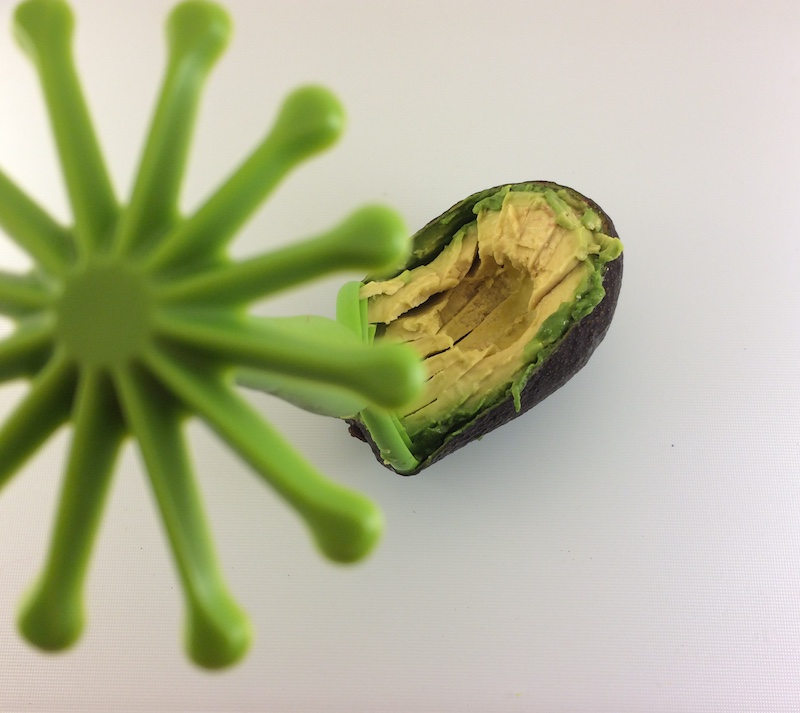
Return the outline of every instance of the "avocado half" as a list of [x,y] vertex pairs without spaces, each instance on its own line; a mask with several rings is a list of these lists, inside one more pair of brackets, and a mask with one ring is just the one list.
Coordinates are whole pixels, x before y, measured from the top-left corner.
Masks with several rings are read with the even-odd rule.
[[369,407],[347,421],[352,435],[367,442],[382,465],[404,475],[415,474],[454,451],[524,413],[562,386],[585,365],[609,328],[619,294],[623,270],[622,247],[611,219],[595,202],[572,189],[546,180],[493,187],[468,196],[422,228],[413,238],[411,255],[404,266],[388,277],[369,276],[340,294],[340,300],[357,299],[361,333],[367,341],[406,342],[417,350],[428,370],[428,383],[418,399],[395,412]]

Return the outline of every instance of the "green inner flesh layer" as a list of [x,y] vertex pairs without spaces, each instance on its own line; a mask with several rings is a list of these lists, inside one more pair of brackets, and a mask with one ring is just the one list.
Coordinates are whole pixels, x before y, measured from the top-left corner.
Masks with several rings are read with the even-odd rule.
[[462,227],[432,260],[387,280],[367,282],[361,289],[360,297],[367,302],[369,324],[375,326],[375,340],[411,344],[424,360],[428,379],[423,394],[395,413],[393,421],[403,430],[414,456],[423,461],[451,435],[466,426],[477,414],[512,393],[519,409],[519,393],[527,380],[573,323],[589,313],[603,298],[602,265],[618,256],[622,249],[620,241],[601,232],[601,220],[595,211],[572,192],[534,185],[527,190],[504,189],[474,205],[476,220]]

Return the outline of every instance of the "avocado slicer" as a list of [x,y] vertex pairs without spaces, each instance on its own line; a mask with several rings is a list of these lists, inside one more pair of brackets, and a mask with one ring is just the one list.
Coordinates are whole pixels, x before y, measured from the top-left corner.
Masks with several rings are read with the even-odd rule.
[[0,273],[0,312],[15,321],[15,331],[0,344],[0,380],[29,379],[30,388],[0,429],[0,488],[59,427],[71,423],[71,439],[50,547],[41,574],[22,605],[18,625],[26,640],[44,650],[61,650],[76,642],[84,625],[83,588],[90,556],[120,446],[129,435],[136,441],[154,493],[186,598],[185,644],[192,661],[205,668],[222,668],[239,660],[249,648],[250,625],[221,578],[194,477],[183,429],[187,418],[200,417],[303,518],[323,555],[339,563],[360,560],[374,547],[383,526],[380,512],[368,499],[324,478],[237,393],[237,384],[259,388],[313,411],[345,418],[368,406],[395,408],[414,396],[423,383],[423,370],[411,348],[398,345],[368,346],[348,324],[314,316],[263,318],[247,313],[252,302],[337,270],[385,270],[403,262],[409,248],[405,225],[391,209],[373,204],[356,211],[327,233],[237,263],[225,250],[237,231],[284,177],[303,160],[329,147],[342,132],[344,116],[337,98],[319,86],[301,87],[286,98],[270,131],[247,159],[190,216],[179,215],[178,199],[203,82],[226,45],[231,25],[224,9],[207,0],[190,0],[175,7],[167,20],[168,65],[128,205],[118,204],[95,136],[72,59],[73,15],[64,0],[28,0],[16,8],[15,37],[35,66],[41,82],[74,219],[72,227],[61,226],[0,171],[0,227],[36,264],[28,274]]

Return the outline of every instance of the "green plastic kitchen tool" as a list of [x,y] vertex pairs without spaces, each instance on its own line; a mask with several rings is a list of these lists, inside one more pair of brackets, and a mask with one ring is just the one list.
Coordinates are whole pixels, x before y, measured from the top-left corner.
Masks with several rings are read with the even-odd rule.
[[175,8],[167,21],[168,67],[130,200],[124,207],[117,202],[93,131],[71,56],[72,13],[62,0],[30,0],[16,8],[16,38],[39,72],[74,217],[73,227],[59,225],[0,172],[0,226],[36,263],[28,275],[0,273],[0,311],[16,321],[16,331],[0,344],[0,380],[30,379],[30,389],[0,430],[0,487],[62,424],[72,423],[72,438],[50,550],[42,572],[23,605],[19,621],[22,634],[40,649],[57,650],[73,645],[85,624],[81,590],[119,447],[129,434],[137,441],[175,558],[187,603],[186,646],[193,661],[207,668],[225,667],[242,657],[251,638],[248,621],[222,582],[193,475],[183,429],[186,418],[198,415],[303,517],[321,551],[332,560],[351,563],[369,553],[381,533],[381,515],[371,501],[320,476],[236,391],[236,381],[266,390],[306,408],[336,416],[352,415],[370,405],[394,408],[418,392],[424,377],[416,355],[400,346],[369,347],[347,326],[321,317],[255,318],[246,311],[253,301],[330,272],[345,269],[382,270],[403,262],[409,245],[402,221],[388,208],[373,205],[357,211],[328,233],[242,262],[231,261],[225,249],[235,233],[294,166],[332,144],[342,131],[343,113],[339,103],[325,88],[303,87],[288,96],[264,141],[191,216],[178,214],[178,197],[203,80],[226,45],[231,23],[220,6],[201,0],[186,1]]

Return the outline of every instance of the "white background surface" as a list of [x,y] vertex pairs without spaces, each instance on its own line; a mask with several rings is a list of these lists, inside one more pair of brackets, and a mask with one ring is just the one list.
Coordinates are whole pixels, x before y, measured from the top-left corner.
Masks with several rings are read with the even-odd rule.
[[[582,373],[534,411],[411,479],[383,470],[339,422],[309,415],[256,393],[251,399],[323,472],[374,497],[388,520],[384,541],[368,561],[349,569],[331,565],[317,556],[298,519],[200,424],[190,430],[197,468],[226,577],[252,619],[256,640],[242,665],[214,676],[196,669],[183,656],[181,594],[136,450],[128,446],[114,484],[90,574],[87,631],[74,651],[46,656],[19,640],[14,621],[18,600],[39,570],[48,538],[68,433],[59,434],[4,490],[0,499],[0,711],[459,711],[800,711],[800,290],[800,5],[793,1],[657,2],[353,2],[228,0],[237,32],[204,97],[183,203],[190,210],[261,139],[283,95],[300,82],[322,82],[338,92],[349,112],[349,129],[339,146],[296,172],[241,234],[234,252],[245,255],[321,230],[363,202],[382,200],[402,211],[413,231],[470,192],[501,183],[542,178],[568,184],[598,201],[611,214],[626,245],[625,278],[616,318],[605,342]],[[78,66],[117,187],[126,195],[163,67],[162,27],[170,2],[76,0]],[[2,0],[0,44],[0,165],[63,221],[68,213],[37,82],[10,35],[12,3]],[[332,313],[335,291],[346,274],[264,304],[264,314]],[[10,411],[25,386],[11,383],[0,390],[2,413]],[[4,240],[3,266],[24,268],[19,252]]]

